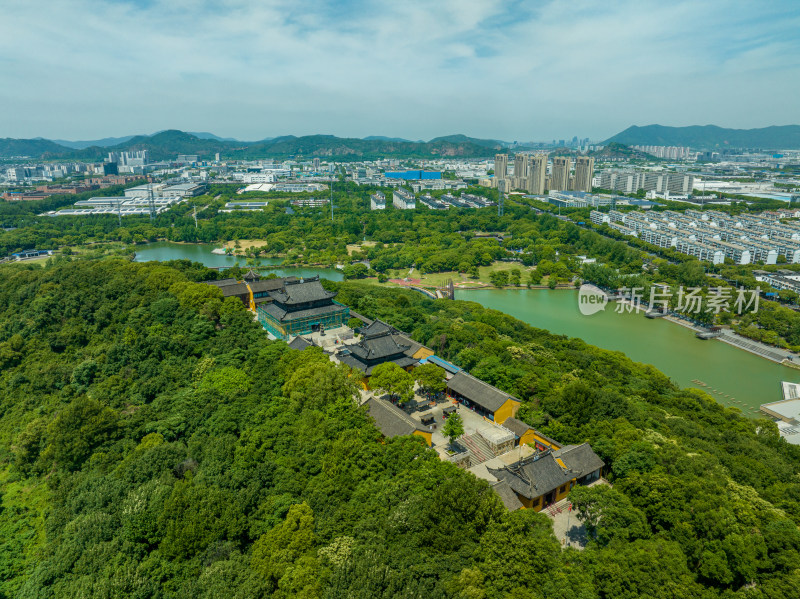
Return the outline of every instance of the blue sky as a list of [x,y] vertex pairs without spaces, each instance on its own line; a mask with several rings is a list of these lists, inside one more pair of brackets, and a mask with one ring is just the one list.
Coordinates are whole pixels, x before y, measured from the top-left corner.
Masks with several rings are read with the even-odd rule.
[[383,135],[422,139],[453,133],[510,140],[543,140],[576,136],[603,139],[633,124],[711,124],[740,128],[800,123],[800,2],[690,1],[598,1],[394,0],[390,2],[282,0],[50,0],[44,1],[6,0],[0,24],[0,137],[98,138],[177,128],[251,140],[286,134]]

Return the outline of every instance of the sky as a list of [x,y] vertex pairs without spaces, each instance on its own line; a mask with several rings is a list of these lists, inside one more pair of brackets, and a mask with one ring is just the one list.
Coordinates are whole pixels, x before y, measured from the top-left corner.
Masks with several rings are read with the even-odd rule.
[[800,1],[749,1],[419,0],[257,0],[4,0],[0,29],[0,137],[84,140],[176,129],[209,132],[250,141],[281,135],[331,134],[346,137],[381,135],[417,140],[455,133],[511,141],[540,141],[578,137],[600,141],[632,125],[714,125],[743,128],[800,123]]

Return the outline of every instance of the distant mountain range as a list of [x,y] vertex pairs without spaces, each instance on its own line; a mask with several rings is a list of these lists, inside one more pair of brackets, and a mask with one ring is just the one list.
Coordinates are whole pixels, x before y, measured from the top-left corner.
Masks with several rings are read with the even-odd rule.
[[628,145],[646,145],[687,146],[697,149],[717,150],[731,148],[800,149],[800,125],[775,126],[753,129],[735,129],[723,128],[712,125],[700,126],[672,127],[659,125],[632,126],[608,139],[604,143],[616,142]]
[[227,159],[274,158],[315,158],[343,160],[373,159],[383,157],[435,158],[440,157],[487,157],[506,146],[505,142],[472,138],[462,135],[454,135],[436,138],[428,142],[373,136],[366,138],[340,138],[332,135],[284,136],[252,142],[241,141],[231,138],[222,138],[210,133],[189,133],[176,130],[169,130],[150,135],[142,135],[86,141],[57,141],[42,139],[0,139],[0,158],[23,156],[41,159],[65,159],[100,160],[111,151],[148,149],[153,160],[172,160],[179,154],[197,154],[202,159],[211,159],[217,152]]

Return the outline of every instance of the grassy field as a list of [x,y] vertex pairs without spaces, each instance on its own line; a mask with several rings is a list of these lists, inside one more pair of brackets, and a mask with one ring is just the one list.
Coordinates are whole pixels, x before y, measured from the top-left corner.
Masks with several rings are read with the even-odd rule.
[[390,278],[405,278],[420,279],[422,287],[442,287],[451,279],[456,286],[460,283],[477,286],[491,286],[490,276],[493,272],[502,271],[509,271],[516,268],[520,270],[522,285],[526,284],[529,279],[531,268],[516,262],[494,262],[491,266],[479,267],[479,275],[477,279],[470,278],[467,274],[455,272],[429,273],[422,275],[416,268],[409,274],[409,270],[393,270],[388,273]]
[[260,248],[268,245],[270,242],[263,240],[240,240],[236,241],[227,241],[222,245],[226,248],[237,249],[237,243],[238,245],[238,249],[244,250],[251,247]]

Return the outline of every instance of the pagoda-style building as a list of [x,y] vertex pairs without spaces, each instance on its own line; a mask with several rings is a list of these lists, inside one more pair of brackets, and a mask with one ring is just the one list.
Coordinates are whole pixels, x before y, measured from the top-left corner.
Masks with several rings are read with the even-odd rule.
[[276,337],[284,340],[291,336],[307,334],[324,329],[335,328],[346,324],[349,318],[349,308],[333,300],[337,293],[328,291],[323,288],[318,277],[302,279],[294,281],[284,279],[278,288],[266,292],[270,300],[257,304],[256,311],[258,320],[266,330]]
[[338,352],[337,357],[342,363],[361,371],[368,377],[376,366],[386,362],[393,362],[402,368],[409,370],[419,362],[414,356],[419,346],[415,347],[410,343],[405,343],[403,339],[393,327],[379,320],[375,320],[368,326],[361,330],[361,340],[356,344],[347,346]]

